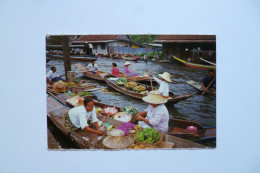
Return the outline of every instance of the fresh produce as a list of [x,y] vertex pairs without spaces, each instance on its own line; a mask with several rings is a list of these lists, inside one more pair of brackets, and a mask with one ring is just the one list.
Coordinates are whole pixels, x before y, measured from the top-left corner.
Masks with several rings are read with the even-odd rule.
[[147,94],[149,92],[146,90],[144,91],[139,92],[142,94]]
[[154,129],[152,128],[145,128],[145,129],[137,133],[137,141],[141,142],[154,143],[158,141],[159,141],[160,137],[160,133]]
[[124,85],[127,81],[127,79],[123,77],[120,77],[119,79],[114,82],[119,85]]
[[86,91],[84,91],[78,95],[81,97],[85,96],[90,95],[90,92]]
[[79,85],[74,82],[69,82],[68,81],[67,86],[70,86],[75,87]]
[[142,91],[146,90],[146,87],[142,85],[140,85],[133,88],[133,89],[137,91]]
[[118,111],[115,107],[108,107],[104,109],[103,112],[108,115],[112,116],[116,114]]
[[124,122],[127,122],[131,120],[131,115],[126,114],[126,112],[120,112],[114,115],[114,119]]
[[98,114],[103,111],[102,110],[101,108],[95,108],[96,110],[96,114]]
[[125,135],[129,135],[129,131],[133,129],[135,126],[135,125],[129,122],[125,122],[123,123],[117,128],[124,131]]
[[133,107],[127,106],[129,107],[123,107],[119,110],[122,111],[123,111],[132,116],[136,114],[137,112],[138,114],[138,109]]
[[127,82],[126,84],[125,82],[125,87],[130,88],[132,88],[136,86],[137,85],[136,82]]

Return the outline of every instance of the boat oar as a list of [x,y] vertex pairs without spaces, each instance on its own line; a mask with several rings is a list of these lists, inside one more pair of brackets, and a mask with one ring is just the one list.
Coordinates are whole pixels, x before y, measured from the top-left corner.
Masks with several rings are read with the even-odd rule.
[[[152,78],[150,77],[150,79],[152,90],[153,90]],[[151,73],[149,68],[149,75],[151,76]]]
[[206,91],[207,91],[210,86],[215,80],[215,77],[211,82],[206,89],[207,90],[204,90],[203,94],[202,92],[202,97]]

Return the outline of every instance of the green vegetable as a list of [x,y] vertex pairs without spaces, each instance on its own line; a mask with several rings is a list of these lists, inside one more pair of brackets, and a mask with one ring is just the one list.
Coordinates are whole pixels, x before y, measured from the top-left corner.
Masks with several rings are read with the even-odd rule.
[[137,140],[140,142],[154,143],[158,141],[159,141],[160,137],[160,133],[154,129],[152,128],[145,128],[145,129],[137,133]]
[[127,79],[123,77],[121,77],[114,82],[117,84],[125,84],[127,81]]
[[136,114],[137,112],[138,114],[138,109],[133,107],[123,107],[119,110],[122,111],[123,111],[132,116]]
[[90,92],[86,91],[84,91],[78,95],[81,97],[85,96],[90,95]]

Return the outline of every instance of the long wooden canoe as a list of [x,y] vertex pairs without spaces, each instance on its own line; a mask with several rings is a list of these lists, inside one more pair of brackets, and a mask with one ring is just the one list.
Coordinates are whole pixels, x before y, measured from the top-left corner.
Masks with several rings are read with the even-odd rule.
[[[197,90],[201,93],[204,91],[202,87],[199,83],[192,80],[188,80],[190,81],[187,81],[187,85],[188,84]],[[216,95],[216,92],[211,91],[207,90],[206,93],[207,94],[212,95]]]
[[[216,128],[206,128],[196,122],[178,119],[169,119],[169,130],[167,134],[172,135],[186,139],[190,139],[191,140],[196,139],[194,140],[201,139],[208,139],[210,138],[215,139],[216,137]],[[60,94],[56,96],[55,95],[55,99],[64,105],[64,106],[72,108],[72,106],[67,104],[66,103],[66,99],[72,98],[69,95],[65,94]],[[120,111],[120,107],[115,106],[102,103],[95,100],[94,99],[95,106],[103,109],[104,108],[108,107],[107,106],[111,107],[115,107],[118,111]],[[196,126],[198,130],[195,132],[189,132],[185,129],[189,126]],[[108,115],[102,114],[106,116]]]
[[[109,80],[109,77],[114,77],[110,75],[106,75],[108,76],[104,76],[104,80],[113,88],[119,92],[123,93],[124,94],[138,99],[142,99],[145,95],[145,94],[138,93],[128,89],[126,87],[122,86],[116,84],[115,81]],[[194,95],[192,93],[188,93],[181,95],[175,95],[171,92],[169,93],[170,99],[168,99],[168,102],[171,103],[177,103],[192,96]],[[143,85],[146,86],[147,90],[150,91],[153,89],[149,86]],[[144,84],[139,84],[142,85]]]
[[[79,63],[73,65],[78,69],[80,73],[89,78],[101,81],[104,81],[103,75],[104,76],[108,75],[108,73],[101,71],[96,71],[99,73],[93,74],[93,73],[88,71],[88,69],[81,64]],[[142,82],[142,81],[147,82],[150,80],[146,78],[145,78],[130,76],[126,76],[122,73],[120,73],[120,77],[124,77],[131,81],[135,81]],[[154,79],[151,80],[154,81]]]
[[188,63],[190,62],[185,61],[174,56],[173,57],[173,58],[187,66],[192,68],[207,69],[216,69],[216,66],[205,65],[193,63]]
[[[47,100],[48,105],[47,112],[49,118],[62,133],[71,140],[82,149],[106,149],[102,144],[101,142],[103,138],[103,136],[101,139],[95,134],[83,131],[79,129],[79,130],[75,132],[70,130],[65,127],[65,118],[64,114],[66,114],[67,113],[69,109],[65,107],[58,102],[52,97],[48,97]],[[199,144],[186,140],[173,136],[165,134],[164,137],[163,141],[158,144],[157,147],[162,149],[179,148],[209,148],[205,146],[200,144]],[[100,115],[99,117],[97,118],[105,123],[108,122],[116,127],[120,125],[122,122],[115,120],[111,118]]]
[[[216,139],[216,128],[214,127],[204,127],[200,124],[196,122],[184,120],[178,119],[169,119],[169,129],[167,134],[172,135],[183,138],[192,140],[201,139],[201,140],[208,139]],[[193,132],[188,131],[187,128],[189,126],[193,126],[197,127],[197,131]]]
[[[96,57],[86,56],[80,56],[70,55],[70,59],[72,60],[85,61],[90,61],[98,59]],[[49,57],[55,59],[63,59],[63,55],[48,54],[46,55]]]
[[131,58],[133,57],[128,57],[122,56],[122,58],[126,61],[137,61],[139,59],[137,58],[138,59]]

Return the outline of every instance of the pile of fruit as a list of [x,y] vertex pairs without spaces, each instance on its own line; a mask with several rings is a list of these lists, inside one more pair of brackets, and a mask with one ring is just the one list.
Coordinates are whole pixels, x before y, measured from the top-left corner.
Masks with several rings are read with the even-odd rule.
[[86,91],[84,91],[78,95],[81,97],[82,97],[90,95],[90,92]]
[[133,88],[133,89],[137,91],[142,91],[146,90],[146,87],[142,85],[140,85]]
[[125,85],[123,84],[127,83],[127,79],[123,77],[120,77],[119,79],[114,82],[118,85]]
[[136,138],[138,142],[141,142],[154,143],[158,141],[159,141],[160,137],[160,133],[154,129],[152,128],[146,128],[143,130],[138,132],[137,134],[137,138]]
[[76,87],[79,85],[74,82],[65,82],[65,86],[69,86]]
[[102,112],[102,109],[100,108],[96,108],[98,107],[95,108],[97,116],[100,112]]
[[103,111],[105,114],[112,116],[116,114],[117,112],[118,114],[118,110],[114,107],[106,107],[108,108],[104,108]]
[[136,82],[127,82],[126,84],[125,82],[125,87],[129,88],[133,88],[133,87],[137,86]]

